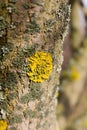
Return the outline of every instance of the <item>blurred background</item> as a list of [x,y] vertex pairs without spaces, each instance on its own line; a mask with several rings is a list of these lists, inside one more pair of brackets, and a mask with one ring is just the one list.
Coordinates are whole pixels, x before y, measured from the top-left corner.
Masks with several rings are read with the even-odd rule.
[[71,11],[71,19],[70,23],[69,32],[65,39],[64,44],[64,49],[63,47],[64,55],[64,61],[62,66],[62,70],[60,78],[60,88],[59,92],[58,101],[57,112],[60,129],[61,130],[87,130],[87,0],[72,0],[68,1],[70,2],[72,10]]

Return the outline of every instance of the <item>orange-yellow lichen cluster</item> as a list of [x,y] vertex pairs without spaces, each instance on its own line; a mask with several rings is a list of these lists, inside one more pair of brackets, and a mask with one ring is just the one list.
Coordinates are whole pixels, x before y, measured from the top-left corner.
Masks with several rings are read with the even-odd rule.
[[7,128],[7,122],[3,120],[0,120],[0,130],[6,130]]
[[70,75],[70,79],[73,80],[78,80],[80,76],[79,72],[75,66],[72,66]]
[[29,65],[30,71],[26,74],[29,76],[30,80],[34,81],[35,82],[42,82],[46,79],[49,78],[50,75],[52,70],[52,58],[50,54],[51,53],[41,52],[36,52],[35,54],[30,57],[29,56],[28,62],[29,60]]
[[72,66],[67,70],[63,70],[62,73],[62,78],[64,79],[68,79],[72,81],[75,81],[79,79],[80,78],[80,74],[78,68],[76,66]]

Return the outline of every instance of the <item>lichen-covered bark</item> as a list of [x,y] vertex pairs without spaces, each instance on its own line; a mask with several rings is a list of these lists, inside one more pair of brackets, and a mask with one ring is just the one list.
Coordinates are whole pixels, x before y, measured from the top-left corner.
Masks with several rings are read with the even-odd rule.
[[[67,0],[30,0],[1,0],[0,3],[0,88],[0,114],[0,119],[6,120],[8,124],[8,130],[25,130],[23,129],[30,130],[58,130],[55,111],[57,101],[56,100],[56,95],[59,82],[59,76],[61,69],[61,65],[63,60],[62,51],[62,46],[64,37],[66,32],[69,19],[69,6]],[[53,61],[53,69],[49,79],[41,83],[35,83],[29,80],[27,73],[29,71],[28,62],[28,58],[37,51],[43,51],[48,52],[51,54]]]

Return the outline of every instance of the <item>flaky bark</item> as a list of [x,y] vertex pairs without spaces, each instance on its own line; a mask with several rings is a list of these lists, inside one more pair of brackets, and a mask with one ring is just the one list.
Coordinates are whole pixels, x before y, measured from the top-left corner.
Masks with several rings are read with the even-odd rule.
[[[57,130],[59,129],[57,125],[55,110],[57,101],[56,99],[56,95],[59,82],[59,77],[61,69],[61,65],[63,60],[62,51],[63,40],[66,32],[69,19],[69,6],[67,0],[35,0],[1,0],[0,3],[1,7],[0,8],[1,21],[0,30],[0,48],[1,46],[0,53],[1,53],[0,60],[0,68],[1,74],[0,72],[1,92],[1,98],[0,102],[1,116],[0,118],[6,120],[8,123],[8,130]],[[38,51],[43,51],[48,52],[51,54],[53,61],[53,69],[51,75],[48,80],[41,83],[35,83],[29,80],[29,77],[27,76],[28,68],[27,59],[33,54]]]

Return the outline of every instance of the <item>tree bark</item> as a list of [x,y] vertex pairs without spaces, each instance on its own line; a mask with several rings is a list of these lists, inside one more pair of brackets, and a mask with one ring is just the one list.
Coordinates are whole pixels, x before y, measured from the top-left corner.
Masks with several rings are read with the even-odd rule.
[[[59,130],[58,125],[56,118],[57,92],[58,91],[59,77],[61,69],[61,65],[63,61],[62,50],[64,37],[67,31],[67,26],[69,22],[69,18],[70,8],[67,0],[37,0],[5,0],[1,0],[0,3],[0,120],[5,120],[8,125],[7,130]],[[33,55],[38,51],[43,52],[50,53],[52,57],[53,62],[52,63],[53,67],[51,75],[48,79],[41,83],[31,81],[27,75],[28,70],[29,72],[28,58]]]

